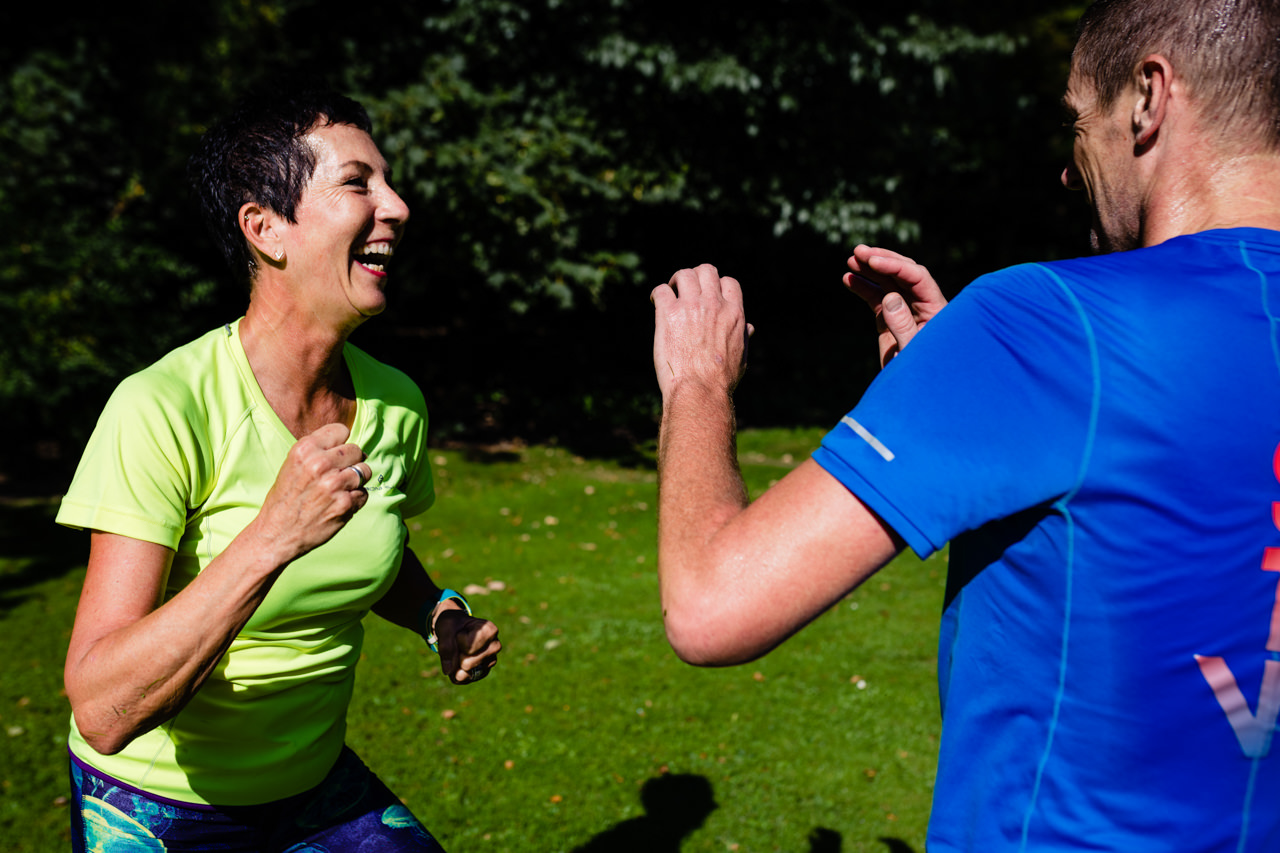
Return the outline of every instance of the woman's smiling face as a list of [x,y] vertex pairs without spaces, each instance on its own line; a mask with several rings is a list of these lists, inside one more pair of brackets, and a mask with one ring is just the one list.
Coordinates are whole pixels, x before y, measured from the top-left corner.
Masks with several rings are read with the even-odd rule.
[[296,222],[285,225],[285,274],[301,287],[301,294],[316,316],[340,322],[353,320],[352,312],[364,319],[384,311],[388,267],[409,216],[408,207],[390,185],[387,164],[370,135],[351,125],[337,124],[314,128],[303,138],[315,154],[315,168],[295,211]]

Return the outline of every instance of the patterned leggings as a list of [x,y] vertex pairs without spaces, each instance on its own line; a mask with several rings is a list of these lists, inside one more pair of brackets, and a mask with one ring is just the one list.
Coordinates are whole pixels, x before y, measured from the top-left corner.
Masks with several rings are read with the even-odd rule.
[[157,799],[101,775],[73,759],[70,765],[73,797],[71,813],[73,853],[173,853],[180,851],[226,851],[230,853],[444,853],[442,846],[350,749],[345,749],[331,771],[317,787],[298,795],[262,805],[226,807],[193,806]]

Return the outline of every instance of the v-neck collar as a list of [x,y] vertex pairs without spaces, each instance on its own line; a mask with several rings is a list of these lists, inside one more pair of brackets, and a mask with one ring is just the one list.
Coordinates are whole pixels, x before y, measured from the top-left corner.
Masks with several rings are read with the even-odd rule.
[[[263,412],[265,417],[286,441],[291,445],[299,439],[287,427],[266,398],[248,360],[239,331],[242,317],[224,326],[229,348],[238,366],[241,378],[254,402]],[[349,344],[343,343],[343,358],[351,378],[355,399],[355,406],[349,442],[359,444],[358,437],[363,434],[365,406],[363,402],[363,378],[353,362]]]

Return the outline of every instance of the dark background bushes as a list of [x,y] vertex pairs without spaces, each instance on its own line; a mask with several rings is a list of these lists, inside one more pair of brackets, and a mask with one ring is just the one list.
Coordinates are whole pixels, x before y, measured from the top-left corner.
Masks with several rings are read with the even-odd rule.
[[740,421],[755,426],[831,423],[850,407],[876,370],[870,317],[838,284],[845,257],[859,241],[895,247],[927,262],[952,294],[978,273],[1016,262],[1084,252],[1085,210],[1056,183],[1070,147],[1058,107],[1078,3],[914,0],[899,4],[782,0],[749,10],[737,3],[563,0],[370,3],[365,10],[322,0],[223,0],[184,9],[146,0],[125,15],[61,6],[56,21],[3,48],[0,196],[0,309],[8,320],[0,341],[1,470],[8,490],[60,490],[107,395],[121,377],[243,311],[247,296],[228,277],[203,234],[182,180],[185,161],[201,132],[243,92],[286,76],[314,75],[363,101],[414,215],[392,279],[392,309],[357,332],[354,342],[413,374],[429,397],[435,441],[555,440],[591,453],[617,453],[654,437],[659,404],[652,374],[650,289],[680,267],[709,261],[743,282],[752,323],[751,369],[739,397]]

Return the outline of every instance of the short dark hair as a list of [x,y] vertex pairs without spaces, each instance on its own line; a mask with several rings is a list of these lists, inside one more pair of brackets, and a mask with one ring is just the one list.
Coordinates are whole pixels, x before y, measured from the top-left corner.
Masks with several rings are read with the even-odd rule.
[[1111,108],[1145,56],[1155,53],[1165,56],[1187,83],[1204,119],[1226,139],[1248,147],[1280,151],[1280,0],[1098,0],[1086,10],[1079,23],[1077,44],[1073,52],[1073,69],[1083,82],[1092,84],[1099,109]]
[[237,222],[240,208],[246,203],[256,203],[295,223],[296,207],[315,167],[315,154],[302,138],[317,127],[343,123],[371,133],[371,122],[365,109],[356,101],[324,88],[305,85],[258,91],[240,100],[229,115],[204,134],[188,163],[188,178],[196,195],[206,226],[236,278],[250,284],[256,272],[256,262]]

